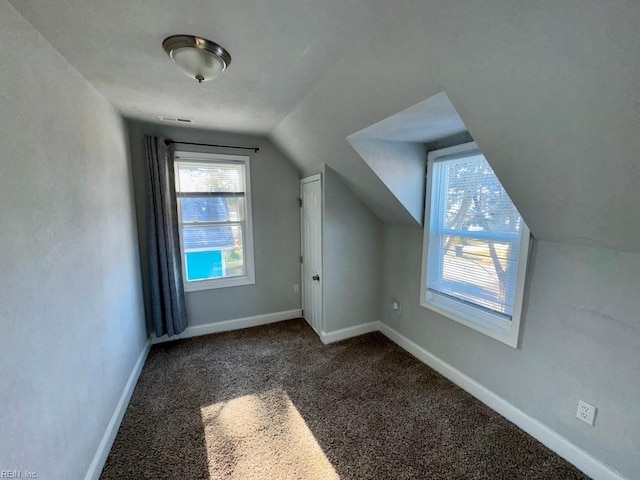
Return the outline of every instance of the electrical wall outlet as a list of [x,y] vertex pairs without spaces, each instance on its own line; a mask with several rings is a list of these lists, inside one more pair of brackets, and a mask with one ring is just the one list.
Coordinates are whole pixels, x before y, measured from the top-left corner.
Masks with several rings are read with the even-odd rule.
[[394,312],[398,315],[401,315],[401,306],[400,302],[394,299],[392,301],[392,308]]
[[293,287],[293,292],[295,293],[299,293],[300,289],[299,284],[294,284]]
[[596,407],[582,400],[579,400],[577,410],[576,417],[592,426],[594,426],[597,409]]

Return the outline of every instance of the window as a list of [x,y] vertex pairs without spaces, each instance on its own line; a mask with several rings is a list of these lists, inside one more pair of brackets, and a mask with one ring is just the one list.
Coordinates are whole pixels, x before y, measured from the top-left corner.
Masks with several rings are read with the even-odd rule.
[[175,179],[185,290],[190,291],[243,285],[255,283],[254,275],[249,162],[249,157],[230,155],[183,152],[175,152]]
[[530,236],[528,228],[493,171],[474,142],[429,153],[425,213],[421,305],[517,348],[517,346]]

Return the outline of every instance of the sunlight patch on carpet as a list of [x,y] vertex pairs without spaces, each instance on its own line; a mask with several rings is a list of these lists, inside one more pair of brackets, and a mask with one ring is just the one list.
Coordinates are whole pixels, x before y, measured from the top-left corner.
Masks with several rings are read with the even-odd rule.
[[286,392],[278,389],[242,397],[200,408],[206,442],[210,479],[264,480],[299,479],[337,480],[340,478]]

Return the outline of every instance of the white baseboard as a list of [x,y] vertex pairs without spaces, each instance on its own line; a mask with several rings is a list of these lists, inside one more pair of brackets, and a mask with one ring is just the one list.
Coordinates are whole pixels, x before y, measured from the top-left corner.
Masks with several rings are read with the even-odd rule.
[[329,344],[368,333],[374,332],[379,330],[379,325],[381,322],[372,322],[355,326],[345,328],[330,332],[326,332],[322,331],[320,334],[321,341],[325,344]]
[[[618,472],[604,464],[544,424],[528,415],[493,392],[441,359],[382,322],[372,322],[365,324],[346,328],[331,332],[322,332],[320,336],[323,343],[327,344],[369,333],[379,331],[396,344],[503,416],[595,480],[628,480]],[[171,337],[154,338],[147,342],[136,362],[99,446],[84,480],[97,480],[101,473],[147,356],[152,343],[161,343],[178,339],[257,326],[300,317],[301,309],[293,310],[231,320],[205,325],[189,327],[182,334]]]
[[531,417],[485,387],[441,359],[426,350],[384,323],[378,322],[379,331],[408,352],[503,416],[595,480],[627,480],[620,473],[605,465],[585,451],[576,446],[567,439],[539,421]]
[[87,472],[85,476],[85,480],[98,480],[106,461],[127,408],[150,349],[152,343],[148,339],[133,368],[112,416],[108,424],[102,439]]
[[301,309],[293,309],[295,310],[284,311],[235,319],[213,323],[188,327],[181,334],[170,337],[166,336],[160,337],[152,336],[152,343],[155,344],[187,338],[241,329],[258,326],[301,317],[302,313]]

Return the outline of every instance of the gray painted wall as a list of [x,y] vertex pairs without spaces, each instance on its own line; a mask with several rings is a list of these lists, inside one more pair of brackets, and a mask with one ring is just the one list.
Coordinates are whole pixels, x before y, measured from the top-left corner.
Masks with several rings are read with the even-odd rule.
[[34,470],[41,479],[83,479],[134,365],[146,342],[135,227],[135,218],[125,128],[118,114],[5,0],[0,0],[0,160],[0,202],[1,208],[0,263],[0,469]]
[[[222,133],[181,127],[168,124],[152,124],[130,121],[129,126],[138,218],[145,219],[144,151],[143,138],[144,133],[163,136],[170,139],[200,143],[258,146],[261,150],[257,153],[228,149],[207,149],[207,151],[232,154],[250,155],[256,283],[252,285],[191,292],[186,294],[190,326],[201,325],[239,318],[302,308],[300,293],[293,293],[293,284],[300,284],[300,216],[298,200],[299,194],[299,174],[296,168],[265,138],[229,133]],[[146,273],[146,237],[143,220],[138,222],[143,272]]]
[[423,218],[426,166],[427,151],[423,143],[403,141],[393,141],[353,137],[348,139],[351,145],[411,215],[419,226],[423,224]]
[[356,197],[351,189],[334,170],[325,165],[323,180],[323,301],[324,332],[331,332],[344,328],[379,320],[382,267],[382,225],[371,211]]
[[[422,229],[386,225],[384,232],[385,269],[383,291],[383,321],[410,339],[455,367],[629,478],[636,478],[640,467],[640,414],[638,409],[640,358],[640,297],[637,292],[640,275],[640,255],[592,247],[576,246],[547,242],[536,242],[531,264],[520,349],[516,350],[420,306],[419,301]],[[577,402],[581,398],[599,408],[595,428],[575,418]],[[391,297],[402,301],[402,316],[398,317],[391,310]]]

